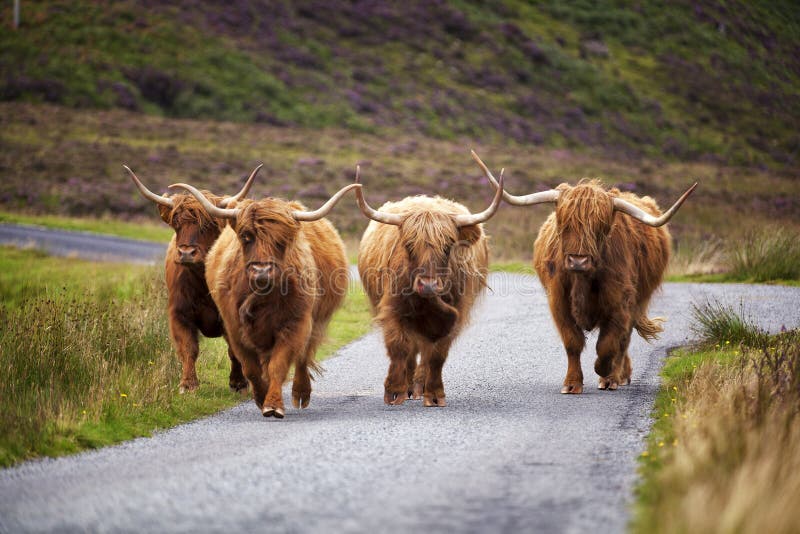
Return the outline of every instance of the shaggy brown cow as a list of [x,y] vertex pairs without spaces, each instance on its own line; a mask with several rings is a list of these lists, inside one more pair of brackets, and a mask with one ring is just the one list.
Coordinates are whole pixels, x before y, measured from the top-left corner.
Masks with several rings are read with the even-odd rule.
[[[408,398],[423,399],[424,406],[446,406],[446,401],[441,372],[451,345],[467,321],[474,302],[486,285],[486,275],[488,271],[488,241],[480,224],[494,215],[502,198],[502,174],[501,184],[490,206],[482,213],[472,214],[461,204],[439,197],[418,196],[384,204],[379,211],[368,206],[361,190],[356,190],[357,199],[362,212],[371,220],[360,243],[358,266],[360,275],[377,321],[381,325],[390,362],[385,384],[385,404],[400,405]],[[422,357],[417,366],[417,353]]]
[[[519,197],[504,192],[504,198],[510,205],[527,206],[542,203],[555,203],[555,209],[542,226],[534,245],[534,267],[548,295],[551,312],[567,352],[568,368],[561,393],[575,393],[583,392],[583,376],[579,357],[585,345],[585,331],[600,330],[596,347],[597,355],[595,370],[599,377],[599,389],[616,390],[620,384],[630,384],[632,369],[628,348],[633,328],[646,340],[654,339],[662,331],[660,318],[648,319],[647,310],[652,293],[660,284],[670,255],[670,234],[664,225],[698,185],[692,185],[667,212],[662,215],[654,199],[604,188],[597,180],[583,180],[575,187],[563,183],[555,189]],[[490,181],[497,183],[488,168],[475,156]]]
[[[198,331],[207,337],[224,337],[223,324],[216,307],[211,298],[205,278],[205,256],[227,223],[225,219],[211,217],[193,196],[181,193],[169,196],[159,196],[147,189],[129,167],[124,166],[142,195],[156,204],[163,220],[176,231],[169,244],[165,260],[165,275],[168,293],[168,313],[171,338],[182,365],[180,392],[195,390],[199,384],[195,366],[198,355]],[[205,197],[218,206],[225,207],[233,204],[246,196],[261,165],[255,168],[239,193],[229,198],[219,197],[204,190]],[[229,382],[231,389],[238,391],[247,387],[247,383],[242,373],[241,366],[228,347],[228,352],[231,363]]]
[[254,400],[265,417],[283,418],[285,413],[281,389],[291,364],[296,366],[291,398],[295,407],[308,407],[312,383],[308,370],[316,370],[315,353],[333,313],[343,301],[349,280],[347,262],[342,241],[334,227],[323,218],[347,192],[361,186],[352,184],[342,189],[317,211],[308,212],[300,203],[268,198],[257,201],[242,201],[236,209],[218,209],[196,189],[186,184],[174,184],[191,192],[212,216],[231,220],[207,256],[206,278],[213,298],[219,309],[233,350],[253,388]]

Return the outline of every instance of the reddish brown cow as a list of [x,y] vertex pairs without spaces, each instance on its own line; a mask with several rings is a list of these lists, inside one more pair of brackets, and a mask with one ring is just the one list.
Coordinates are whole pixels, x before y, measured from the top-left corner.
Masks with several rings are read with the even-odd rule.
[[[646,340],[654,339],[662,330],[660,318],[648,319],[647,312],[650,297],[661,282],[670,255],[670,235],[665,225],[698,184],[691,186],[668,211],[662,214],[653,199],[605,188],[597,180],[583,180],[576,186],[561,184],[555,189],[519,197],[504,192],[504,198],[510,205],[527,206],[542,203],[555,203],[555,209],[542,226],[534,245],[534,267],[548,295],[551,312],[567,352],[568,369],[561,392],[577,394],[584,390],[580,356],[585,344],[585,332],[599,328],[595,367],[601,389],[616,390],[618,385],[630,384],[632,369],[628,348],[633,328]],[[496,183],[488,168],[478,160],[489,180]]]
[[312,383],[309,370],[316,370],[315,353],[333,313],[342,303],[349,280],[347,262],[342,241],[334,227],[323,218],[347,192],[361,186],[352,184],[342,189],[317,211],[307,211],[300,203],[271,198],[241,202],[236,209],[222,209],[215,206],[196,189],[186,184],[176,184],[192,193],[211,215],[231,221],[208,254],[206,277],[212,296],[220,311],[231,344],[253,389],[254,400],[265,417],[283,418],[285,413],[281,389],[291,364],[296,366],[291,398],[295,407],[308,407]]
[[[481,223],[493,216],[501,201],[502,175],[501,184],[490,206],[482,213],[472,214],[462,205],[444,198],[422,196],[408,197],[398,202],[387,202],[377,211],[368,206],[360,189],[356,193],[360,209],[371,220],[361,240],[358,265],[360,275],[377,321],[381,326],[390,363],[385,383],[385,404],[400,405],[408,398],[423,399],[424,406],[446,406],[442,369],[452,343],[466,323],[474,302],[486,285],[486,275],[488,271],[488,244]],[[419,366],[416,359],[419,352],[421,356]]]
[[[193,196],[181,193],[169,196],[159,196],[147,189],[128,166],[124,166],[142,195],[156,204],[162,219],[176,231],[169,244],[165,260],[165,273],[168,295],[168,313],[171,338],[182,365],[180,388],[181,393],[197,389],[199,383],[195,367],[198,356],[198,331],[208,338],[224,336],[223,323],[215,305],[211,298],[205,278],[205,262],[206,254],[227,224],[225,220],[210,216]],[[246,196],[261,165],[255,168],[239,193],[232,197],[224,198],[203,190],[204,197],[217,206],[224,207],[234,204]],[[228,351],[231,364],[229,382],[230,388],[237,391],[248,387],[240,365],[229,347]]]

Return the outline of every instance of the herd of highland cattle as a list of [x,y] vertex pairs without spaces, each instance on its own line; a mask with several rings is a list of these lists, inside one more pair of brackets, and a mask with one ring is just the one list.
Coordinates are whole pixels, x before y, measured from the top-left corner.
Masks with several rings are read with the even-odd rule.
[[166,274],[170,335],[182,365],[181,392],[197,389],[198,335],[226,338],[231,365],[229,386],[242,391],[250,385],[254,400],[265,417],[286,415],[281,389],[293,365],[292,404],[297,408],[309,406],[312,372],[317,370],[315,355],[332,315],[344,300],[350,280],[343,240],[325,216],[352,190],[361,211],[370,221],[359,246],[358,270],[375,318],[381,327],[390,363],[384,386],[384,401],[392,406],[421,397],[425,406],[446,406],[442,370],[452,343],[466,324],[472,307],[487,285],[489,246],[482,224],[496,213],[502,201],[514,206],[530,206],[541,203],[555,204],[555,209],[542,226],[534,245],[534,268],[548,295],[550,310],[567,352],[568,368],[561,393],[578,394],[584,389],[580,357],[589,330],[599,329],[595,367],[601,389],[613,390],[630,382],[632,370],[628,347],[633,328],[647,340],[661,332],[660,320],[646,317],[651,293],[659,286],[670,255],[670,237],[665,225],[698,184],[694,184],[663,215],[653,199],[605,188],[600,182],[584,180],[574,187],[564,183],[551,190],[516,197],[504,190],[503,172],[497,180],[473,151],[472,155],[495,190],[487,209],[474,215],[460,203],[437,196],[416,196],[385,204],[376,210],[367,203],[357,169],[354,183],[341,189],[321,207],[311,212],[298,202],[269,197],[258,200],[245,198],[261,166],[255,168],[238,194],[225,198],[183,183],[171,185],[186,192],[161,196],[149,191],[126,165],[126,169],[142,195],[157,204],[162,219],[176,231],[166,252]]

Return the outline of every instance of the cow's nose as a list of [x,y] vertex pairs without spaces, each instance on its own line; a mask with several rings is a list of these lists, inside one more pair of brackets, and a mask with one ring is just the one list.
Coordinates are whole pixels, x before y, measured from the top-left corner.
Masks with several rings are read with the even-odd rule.
[[591,256],[585,255],[567,255],[567,269],[574,271],[584,271],[588,270],[591,266]]
[[428,297],[433,297],[438,293],[439,287],[438,281],[434,278],[430,278],[418,277],[416,283],[416,290],[421,296]]
[[257,280],[267,280],[271,278],[273,274],[274,270],[274,264],[270,262],[260,263],[262,262],[251,262],[248,266],[248,270],[250,275]]
[[189,245],[182,245],[178,247],[179,259],[182,262],[194,262],[199,250],[197,246]]

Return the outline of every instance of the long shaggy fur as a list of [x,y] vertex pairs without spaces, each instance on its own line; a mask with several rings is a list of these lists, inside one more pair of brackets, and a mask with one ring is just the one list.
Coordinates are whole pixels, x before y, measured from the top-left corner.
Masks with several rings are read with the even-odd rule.
[[[384,338],[391,362],[386,382],[387,402],[400,403],[416,384],[418,394],[423,389],[427,402],[444,404],[444,391],[441,379],[441,370],[452,342],[467,322],[474,302],[486,285],[486,275],[488,271],[488,240],[480,225],[459,228],[455,226],[454,215],[470,213],[462,204],[438,197],[418,196],[384,204],[379,211],[406,215],[401,227],[371,221],[362,237],[359,254],[359,272],[377,320],[383,330]],[[435,266],[442,274],[443,291],[438,297],[422,298],[413,291],[414,275],[424,266]],[[415,357],[422,352],[422,363],[417,367]]]
[[[195,367],[199,351],[198,332],[207,337],[219,337],[224,335],[223,325],[216,306],[210,296],[205,277],[205,256],[227,224],[224,220],[211,217],[193,196],[185,194],[177,194],[169,197],[174,206],[157,205],[161,218],[176,231],[168,246],[165,261],[165,275],[168,294],[168,313],[171,339],[182,365],[182,373],[180,387],[182,391],[195,389],[199,383]],[[229,349],[231,364],[229,383],[232,389],[240,389],[247,386],[241,368]],[[179,246],[188,244],[198,247],[199,253],[196,262],[191,264],[179,263]],[[203,190],[204,195],[216,205],[224,198]]]
[[[595,370],[610,383],[630,381],[630,361],[627,350],[632,328],[649,341],[662,331],[661,318],[649,319],[646,314],[650,298],[661,282],[670,255],[670,235],[665,226],[653,228],[613,209],[613,197],[620,197],[654,215],[661,215],[656,202],[650,197],[640,197],[614,189],[606,190],[598,180],[584,180],[574,187],[562,183],[557,189],[561,192],[554,211],[543,224],[534,245],[534,267],[548,294],[551,311],[567,350],[569,362],[565,388],[579,388],[582,382],[579,358],[585,342],[584,332],[599,327],[598,354]],[[596,265],[591,273],[570,272],[565,267],[566,254],[591,256]]]
[[[309,371],[319,371],[314,357],[333,313],[343,302],[348,282],[347,262],[342,241],[337,231],[328,221],[297,222],[290,212],[305,209],[300,203],[267,198],[259,201],[243,201],[238,206],[243,209],[235,222],[223,231],[208,256],[206,277],[213,298],[219,308],[231,344],[253,388],[254,399],[259,408],[284,408],[280,389],[290,365],[296,365],[292,399],[295,406],[308,406],[311,389]],[[247,261],[274,261],[278,271],[275,287],[266,293],[254,292],[246,273]],[[254,237],[253,245],[245,246],[240,239],[246,232]]]

